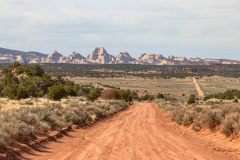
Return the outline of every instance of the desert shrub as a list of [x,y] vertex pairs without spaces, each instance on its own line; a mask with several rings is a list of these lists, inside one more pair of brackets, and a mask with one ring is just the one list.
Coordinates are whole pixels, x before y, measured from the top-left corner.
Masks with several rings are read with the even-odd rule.
[[66,89],[66,94],[72,96],[77,96],[77,91],[74,83],[70,81],[66,81],[64,87],[65,91]]
[[42,77],[45,73],[45,72],[41,66],[39,65],[35,65],[32,67],[32,71],[31,75],[36,76]]
[[225,121],[223,126],[222,133],[226,135],[226,136],[230,136],[234,131],[234,129],[235,129],[233,125],[234,125],[234,121],[230,119],[229,119]]
[[22,65],[18,62],[15,62],[11,64],[10,68],[16,68],[21,66]]
[[172,120],[178,123],[178,124],[182,124],[182,122],[184,115],[184,111],[182,107],[175,107],[175,108],[172,112]]
[[181,125],[186,125],[184,126],[192,125],[192,129],[195,131],[199,131],[204,128],[208,128],[212,130],[221,130],[221,132],[227,136],[229,136],[233,134],[239,134],[240,132],[240,105],[235,103],[225,104],[217,104],[209,106],[205,106],[191,105],[185,106],[175,102],[176,101],[169,102],[165,102],[159,101],[159,107],[164,110],[170,112],[172,116],[172,120]]
[[158,93],[156,97],[158,99],[164,99],[164,95],[162,93]]
[[93,101],[97,99],[100,95],[100,91],[99,93],[96,89],[91,89],[87,95],[86,93],[86,97],[89,98],[87,99]]
[[15,121],[17,122],[10,122],[8,123],[6,122],[2,124],[1,129],[4,133],[8,134],[9,136],[10,137],[15,140],[26,143],[27,142],[30,140],[35,138],[35,134],[33,128],[24,123],[20,121]]
[[137,92],[139,91],[131,91],[131,96],[133,100],[139,100],[139,96]]
[[19,87],[17,88],[16,99],[22,99],[30,97],[29,96],[29,95],[26,88],[24,87]]
[[[63,94],[56,94],[59,89],[64,87],[65,93],[66,95],[75,96],[77,95],[78,89],[78,85],[77,85],[70,81],[64,79],[60,77],[52,77],[49,75],[45,74],[44,70],[38,65],[31,66],[27,65],[16,64],[14,63],[8,68],[4,70],[3,75],[3,79],[0,83],[1,96],[10,98],[11,99],[22,99],[30,97],[41,97],[47,95],[48,93],[51,99],[59,100],[58,96],[62,98]],[[55,90],[50,92],[49,94],[49,90]],[[61,89],[61,93],[63,93],[63,90]],[[62,86],[60,87],[55,87],[57,86]]]
[[207,100],[213,98],[220,99],[224,100],[223,99],[229,100],[233,100],[236,96],[239,100],[240,98],[240,90],[234,89],[232,90],[228,90],[222,93],[212,94],[214,95],[209,95],[204,98],[204,100]]
[[8,147],[11,143],[11,139],[8,134],[7,134],[0,130],[0,152],[2,152],[6,150],[7,149],[7,145]]
[[15,86],[9,85],[5,85],[2,90],[1,93],[1,94],[3,97],[7,97],[11,99],[16,99],[17,91],[17,87]]
[[62,98],[67,96],[67,92],[66,91],[62,85],[53,85],[53,86],[49,88],[48,97],[49,99],[56,100],[60,100]]
[[205,110],[205,111],[202,115],[201,117],[202,125],[204,125],[210,129],[214,129],[216,126],[220,125],[224,117],[224,116],[221,110]]
[[2,82],[4,85],[15,85],[19,84],[19,81],[17,77],[12,73],[8,73],[4,74],[4,76]]
[[196,132],[200,131],[202,128],[201,124],[197,123],[193,123],[192,127],[192,131],[193,130]]
[[234,99],[234,101],[232,102],[238,103],[238,99]]
[[238,132],[240,128],[239,129],[240,125],[239,127],[240,115],[240,113],[236,112],[235,112],[228,114],[225,119],[223,123],[222,133],[226,135],[226,136],[230,136],[232,133],[237,132]]
[[121,99],[127,102],[132,102],[133,98],[133,95],[130,90],[124,90],[122,89],[118,91],[118,94],[120,98]]
[[183,118],[182,116],[182,120],[181,124],[185,126],[191,125],[196,117],[196,112],[195,112],[191,110],[187,110],[184,114]]
[[140,97],[139,98],[140,101],[150,101],[150,102],[154,100],[156,98],[152,95],[146,94]]
[[117,90],[113,89],[108,89],[104,90],[101,94],[101,98],[106,99],[119,99],[119,95]]
[[192,93],[189,97],[188,102],[186,103],[190,104],[194,104],[195,102],[196,96],[193,94]]

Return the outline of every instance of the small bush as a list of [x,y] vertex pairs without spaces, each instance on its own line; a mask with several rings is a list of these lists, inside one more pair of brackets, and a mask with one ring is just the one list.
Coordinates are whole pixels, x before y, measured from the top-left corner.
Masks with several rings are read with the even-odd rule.
[[226,135],[226,136],[230,136],[234,131],[234,127],[233,124],[234,126],[234,121],[232,120],[227,120],[224,124],[223,126],[222,133]]
[[217,126],[220,125],[224,117],[223,113],[222,112],[218,110],[218,111],[207,110],[204,114],[203,113],[201,117],[202,123],[202,124],[209,128],[210,129],[214,130],[213,129]]
[[194,132],[199,132],[202,128],[202,126],[198,123],[194,123],[192,127],[192,130],[196,131]]
[[4,86],[4,87],[1,92],[1,94],[5,97],[7,97],[11,99],[16,99],[17,91],[17,87],[15,86],[8,85]]
[[191,94],[189,98],[187,103],[190,104],[194,104],[195,102],[196,96],[193,94]]
[[29,97],[28,93],[26,89],[27,88],[21,87],[20,86],[17,90],[16,99],[24,99]]
[[158,93],[156,97],[158,99],[164,99],[164,95],[162,93]]
[[234,99],[234,101],[232,102],[238,103],[238,99]]
[[91,89],[87,95],[86,96],[88,99],[89,100],[93,101],[97,99],[100,95],[99,92],[98,93],[96,89]]
[[153,101],[155,97],[152,95],[147,94],[138,98],[140,99],[138,100],[143,101],[151,101],[149,102]]
[[56,100],[60,100],[62,98],[67,96],[67,95],[66,91],[62,85],[53,85],[53,86],[49,88],[48,97],[49,99]]
[[124,90],[122,89],[118,91],[118,94],[121,100],[123,100],[127,102],[132,102],[133,98],[133,95],[130,90]]

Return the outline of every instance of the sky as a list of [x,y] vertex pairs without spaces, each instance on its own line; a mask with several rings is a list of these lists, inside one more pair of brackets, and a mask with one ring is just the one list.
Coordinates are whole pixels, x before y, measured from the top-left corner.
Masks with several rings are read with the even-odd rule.
[[29,51],[38,51],[44,53],[49,53],[56,50],[65,55],[69,54],[73,51],[77,51],[83,55],[87,55],[96,47],[105,47],[110,54],[116,55],[120,52],[128,51],[133,57],[137,57],[143,53],[158,53],[167,56],[171,55],[191,57],[240,59],[240,0],[0,0],[0,47]]

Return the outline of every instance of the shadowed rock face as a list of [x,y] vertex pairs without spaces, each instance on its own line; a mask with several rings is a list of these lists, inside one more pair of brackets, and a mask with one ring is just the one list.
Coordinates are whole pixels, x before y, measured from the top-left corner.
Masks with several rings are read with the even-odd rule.
[[48,55],[42,53],[30,51],[31,52],[26,52],[8,49],[2,48],[0,46],[0,63],[11,63],[17,61],[24,63],[63,63],[86,64],[139,64],[170,65],[198,65],[221,64],[240,64],[240,61],[235,60],[221,59],[213,59],[209,58],[203,59],[197,57],[195,58],[191,58],[171,56],[167,57],[167,58],[160,54],[151,54],[143,53],[140,57],[136,59],[132,57],[128,52],[122,52],[118,55],[116,57],[108,53],[105,48],[101,47],[95,48],[87,57],[87,58],[76,52],[71,53],[68,57],[64,56],[56,50]]
[[105,64],[114,64],[116,60],[117,59],[113,56],[107,53],[108,52],[104,49],[106,48],[104,48],[100,47],[102,48],[97,48],[91,53],[87,56],[87,60],[92,63]]
[[74,52],[67,57],[67,61],[68,63],[81,64],[86,64],[87,62],[85,57],[83,57],[80,53]]
[[116,57],[116,63],[123,64],[137,64],[138,63],[136,59],[130,56],[131,55],[127,52],[122,52],[117,56]]
[[55,50],[54,52],[49,54],[46,59],[45,62],[48,63],[57,63],[63,61],[64,58],[63,55],[59,53],[59,52]]

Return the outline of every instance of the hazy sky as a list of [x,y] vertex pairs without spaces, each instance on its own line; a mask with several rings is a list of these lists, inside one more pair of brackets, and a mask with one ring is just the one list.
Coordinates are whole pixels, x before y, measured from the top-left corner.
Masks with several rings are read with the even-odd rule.
[[240,59],[240,0],[0,0],[0,47],[23,50],[27,51],[32,50],[48,53],[56,49],[60,52],[66,55],[73,51],[77,51],[84,55],[88,53],[98,46],[104,46],[111,54],[115,55],[122,51],[129,51],[135,58],[144,52],[151,53],[161,53],[164,55],[174,55],[192,57],[206,57]]

